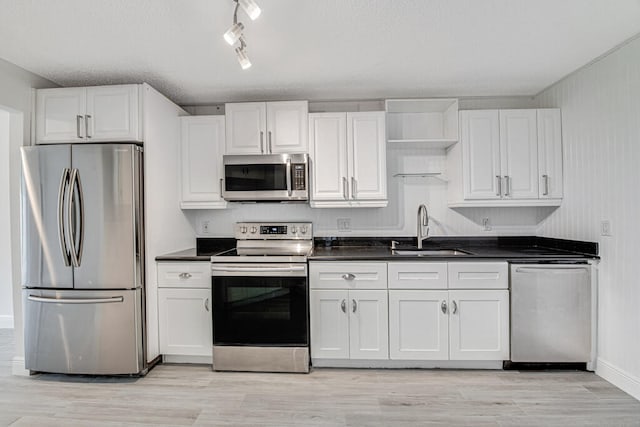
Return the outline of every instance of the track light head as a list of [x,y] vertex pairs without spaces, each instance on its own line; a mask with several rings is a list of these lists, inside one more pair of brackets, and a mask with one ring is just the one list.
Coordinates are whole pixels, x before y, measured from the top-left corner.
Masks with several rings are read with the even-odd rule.
[[234,23],[224,34],[224,38],[227,43],[232,46],[238,41],[242,34],[244,27],[242,23]]
[[240,64],[242,69],[245,70],[251,67],[251,63],[248,57],[244,48],[245,47],[239,47],[235,49],[238,61]]
[[238,2],[242,7],[245,12],[251,20],[255,20],[261,15],[261,10],[254,0],[238,0]]

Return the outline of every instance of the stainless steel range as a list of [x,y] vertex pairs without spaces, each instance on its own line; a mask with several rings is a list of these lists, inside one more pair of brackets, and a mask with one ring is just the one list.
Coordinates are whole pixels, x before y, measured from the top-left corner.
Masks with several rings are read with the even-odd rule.
[[212,257],[213,345],[213,370],[224,371],[309,372],[309,339],[307,258],[313,249],[312,224],[304,222],[286,223],[239,223],[235,225],[236,248]]

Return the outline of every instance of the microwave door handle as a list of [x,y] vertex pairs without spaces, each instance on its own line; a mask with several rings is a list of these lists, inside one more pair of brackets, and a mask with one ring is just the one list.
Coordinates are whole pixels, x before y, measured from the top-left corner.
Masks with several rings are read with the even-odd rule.
[[291,197],[292,193],[291,171],[291,159],[287,159],[286,172],[286,182],[288,194],[289,197]]

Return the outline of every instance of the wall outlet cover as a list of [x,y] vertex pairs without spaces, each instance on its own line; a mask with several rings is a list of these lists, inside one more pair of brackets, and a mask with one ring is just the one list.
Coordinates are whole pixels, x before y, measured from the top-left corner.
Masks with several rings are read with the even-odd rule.
[[612,235],[612,231],[611,222],[608,220],[602,220],[601,223],[601,235],[604,236],[610,236]]
[[338,230],[343,231],[350,231],[351,229],[351,219],[349,218],[338,218],[337,221],[337,226]]

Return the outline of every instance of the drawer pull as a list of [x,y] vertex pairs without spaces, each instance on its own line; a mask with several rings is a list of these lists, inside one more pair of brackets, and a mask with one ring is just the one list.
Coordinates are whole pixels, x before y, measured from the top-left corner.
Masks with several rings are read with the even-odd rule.
[[191,274],[187,272],[182,272],[184,273],[180,273],[179,276],[180,279],[188,279],[192,277],[192,275]]
[[354,280],[356,276],[355,275],[350,273],[345,273],[347,274],[343,274],[342,277],[345,280],[350,281]]

